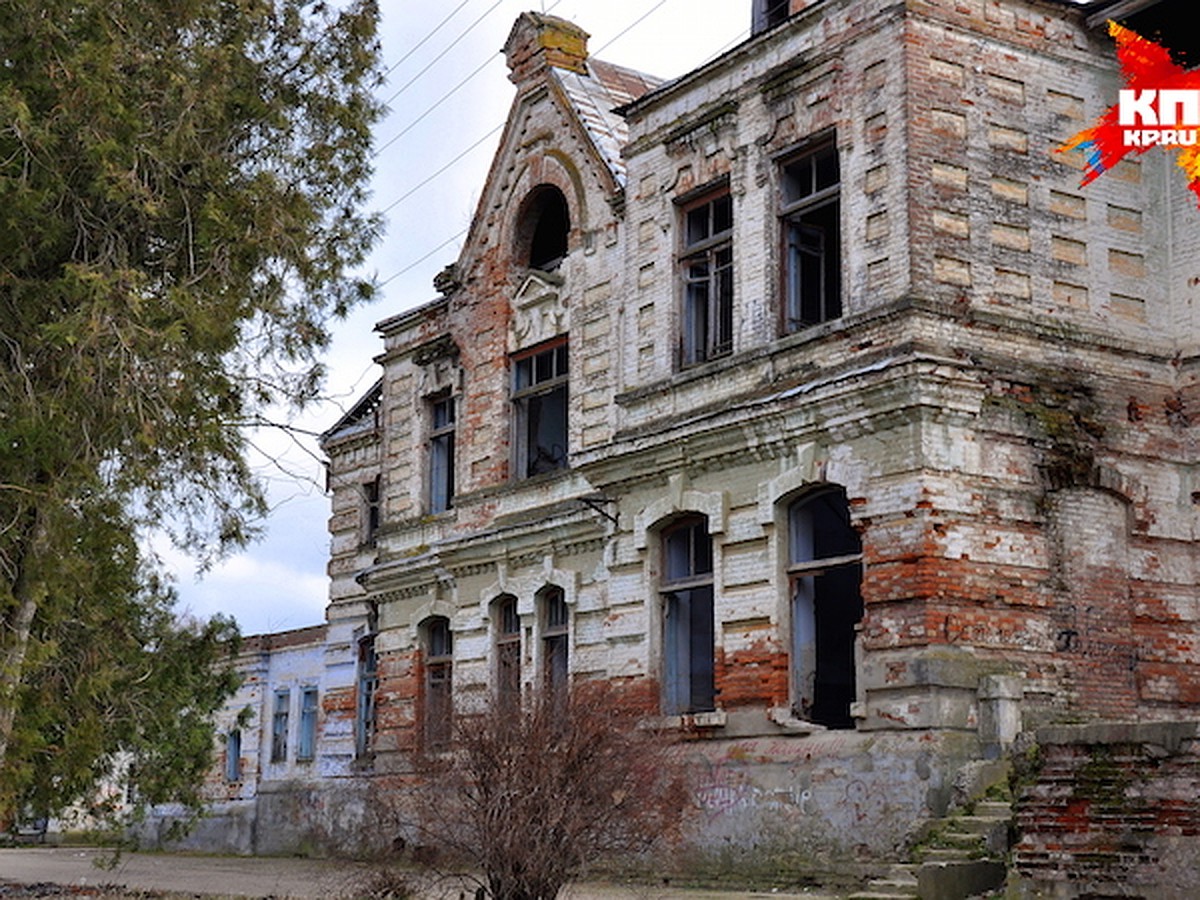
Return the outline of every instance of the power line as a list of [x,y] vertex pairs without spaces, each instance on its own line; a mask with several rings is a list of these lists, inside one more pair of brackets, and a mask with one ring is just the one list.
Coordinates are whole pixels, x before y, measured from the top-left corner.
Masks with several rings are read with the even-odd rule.
[[[427,108],[400,131],[375,150],[372,155],[376,156],[396,142],[458,91],[487,68],[492,62],[495,56],[489,56],[485,61]],[[386,102],[390,103],[426,70],[439,60],[451,47],[447,47],[445,51],[441,54],[412,79]],[[550,6],[548,10],[543,10],[543,14],[549,13],[563,1],[556,0]],[[491,12],[495,7],[494,5],[484,16]],[[481,21],[481,16],[471,27]]]
[[375,286],[382,287],[416,267],[446,247],[466,234],[469,229],[464,228],[419,258],[410,263],[400,270],[385,280]]
[[380,215],[385,214],[405,200],[417,191],[438,177],[504,127],[505,123],[501,122],[440,168],[415,185],[402,195],[380,211]]
[[401,65],[448,23],[462,8],[468,4],[472,0],[461,0],[463,1],[436,26],[385,71],[382,75],[385,77]]
[[493,63],[494,57],[489,57],[484,63],[474,70],[414,119],[399,132],[374,150],[374,155],[377,156],[405,135],[471,80]]
[[489,15],[505,1],[497,0],[490,7],[473,22],[437,55],[394,93],[384,101],[384,105],[388,105],[398,97],[418,80]]

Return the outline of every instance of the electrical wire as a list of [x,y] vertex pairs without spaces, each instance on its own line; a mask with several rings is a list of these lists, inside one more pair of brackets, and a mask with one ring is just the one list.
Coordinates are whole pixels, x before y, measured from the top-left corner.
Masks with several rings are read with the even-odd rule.
[[437,25],[395,62],[383,72],[383,76],[385,77],[405,62],[422,46],[427,42],[436,34],[464,7],[472,0],[461,0],[463,1]]

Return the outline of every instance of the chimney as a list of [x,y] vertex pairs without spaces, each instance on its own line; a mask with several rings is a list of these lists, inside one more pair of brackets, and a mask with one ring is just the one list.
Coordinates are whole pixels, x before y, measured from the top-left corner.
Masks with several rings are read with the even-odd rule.
[[542,74],[547,68],[556,68],[586,74],[587,42],[589,35],[574,24],[558,17],[526,11],[517,18],[504,47],[511,81],[519,85]]

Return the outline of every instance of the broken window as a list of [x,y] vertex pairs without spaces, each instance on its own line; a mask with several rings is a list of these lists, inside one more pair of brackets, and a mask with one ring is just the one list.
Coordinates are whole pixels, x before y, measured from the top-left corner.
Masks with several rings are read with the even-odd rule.
[[381,522],[381,478],[378,476],[362,485],[364,506],[363,511],[363,545],[374,545]]
[[242,762],[241,758],[242,736],[240,729],[233,729],[226,734],[226,742],[225,775],[227,781],[236,782],[242,780]]
[[436,616],[426,620],[422,627],[425,659],[424,674],[424,713],[423,730],[426,748],[439,749],[448,745],[451,737],[453,717],[452,694],[453,659],[453,638],[449,621],[446,617]]
[[272,724],[271,762],[285,762],[287,758],[288,731],[290,700],[290,691],[285,689],[275,691]]
[[565,699],[568,689],[569,668],[568,663],[568,651],[569,613],[563,590],[557,587],[550,587],[543,590],[539,597],[542,617],[543,683],[547,700],[557,703]]
[[791,597],[793,702],[799,717],[832,728],[852,728],[851,706],[856,695],[855,650],[856,629],[864,614],[860,588],[862,575],[862,545],[858,534],[850,524],[849,507],[843,489],[831,487],[804,496],[790,505],[788,512],[789,537],[788,568]]
[[568,386],[568,347],[565,336],[537,348],[513,356],[513,398],[515,417],[516,468],[520,479],[567,467],[568,462],[567,443]]
[[520,263],[532,268],[547,271],[556,270],[567,253],[570,228],[570,216],[566,199],[559,189],[551,185],[541,185],[533,190],[523,202],[517,228],[518,256]]
[[301,690],[300,723],[296,756],[297,760],[312,760],[315,756],[318,716],[318,689],[314,687],[306,687]]
[[376,724],[376,703],[378,687],[378,667],[374,634],[361,638],[358,647],[358,673],[356,693],[355,748],[356,757],[362,759],[369,755]]
[[664,665],[665,713],[676,714],[715,710],[714,653],[714,609],[712,545],[705,516],[683,518],[662,532],[662,576],[660,583],[664,622]]
[[521,694],[521,625],[517,607],[517,599],[509,594],[495,600],[496,632],[496,673],[497,699],[502,706],[511,708],[519,706]]
[[447,394],[429,399],[430,431],[428,451],[429,493],[429,509],[433,514],[451,509],[455,487],[455,399]]
[[784,331],[790,332],[841,317],[840,206],[839,199],[840,185],[839,164],[835,143],[828,141],[813,149],[784,161],[781,170],[781,217],[784,249]]
[[681,352],[683,366],[690,365],[731,353],[733,346],[733,300],[732,199],[727,189],[721,193],[693,203],[683,208],[683,248],[680,262],[683,281]]

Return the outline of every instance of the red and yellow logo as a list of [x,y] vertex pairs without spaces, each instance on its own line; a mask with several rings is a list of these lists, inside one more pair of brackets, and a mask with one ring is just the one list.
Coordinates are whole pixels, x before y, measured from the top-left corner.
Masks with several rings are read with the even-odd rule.
[[1118,60],[1126,87],[1119,91],[1118,103],[1108,109],[1095,125],[1078,133],[1058,148],[1058,153],[1080,149],[1086,157],[1085,173],[1080,185],[1087,185],[1131,153],[1140,154],[1155,146],[1175,150],[1177,163],[1187,175],[1190,189],[1200,202],[1200,107],[1200,69],[1190,72],[1173,62],[1167,49],[1114,22],[1109,22],[1109,32],[1116,40]]

